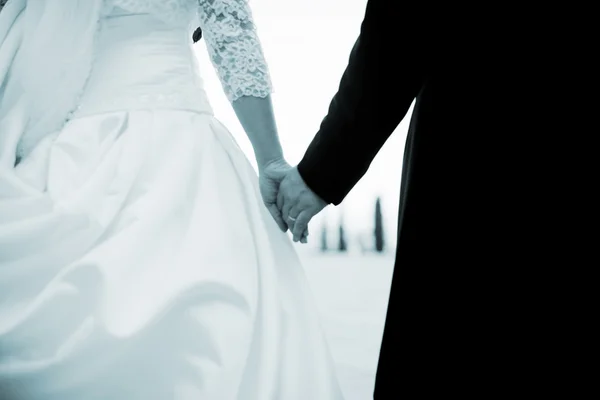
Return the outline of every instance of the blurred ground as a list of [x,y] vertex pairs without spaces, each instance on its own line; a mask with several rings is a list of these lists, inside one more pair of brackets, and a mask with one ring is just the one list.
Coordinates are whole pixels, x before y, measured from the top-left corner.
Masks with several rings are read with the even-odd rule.
[[359,255],[321,254],[299,250],[318,307],[321,314],[324,328],[328,338],[346,400],[371,400],[379,350],[384,324],[394,259],[393,254],[383,255]]

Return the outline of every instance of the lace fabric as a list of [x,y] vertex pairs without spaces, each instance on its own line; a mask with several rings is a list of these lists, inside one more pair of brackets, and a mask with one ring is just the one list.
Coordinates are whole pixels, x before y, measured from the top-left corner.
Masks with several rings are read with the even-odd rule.
[[250,7],[247,0],[199,0],[200,23],[212,63],[215,67],[226,94],[231,102],[243,96],[267,97],[272,91],[272,86],[267,65],[253,19]]

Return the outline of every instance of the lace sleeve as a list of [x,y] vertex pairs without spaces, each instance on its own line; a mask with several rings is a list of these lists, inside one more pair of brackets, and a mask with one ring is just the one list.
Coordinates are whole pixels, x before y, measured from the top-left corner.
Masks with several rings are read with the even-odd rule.
[[252,17],[251,11],[248,4],[248,0],[199,0],[199,6],[200,22],[210,57],[220,79],[224,90],[229,100],[233,101],[243,96],[267,97],[272,91],[272,86],[267,65]]

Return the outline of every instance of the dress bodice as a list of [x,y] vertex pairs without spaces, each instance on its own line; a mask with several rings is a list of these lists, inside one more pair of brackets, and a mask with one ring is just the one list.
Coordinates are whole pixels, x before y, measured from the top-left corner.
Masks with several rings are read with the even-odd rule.
[[106,18],[129,15],[145,15],[153,18],[162,25],[174,28],[188,29],[190,35],[199,24],[202,28],[204,39],[212,62],[220,79],[226,95],[232,101],[242,96],[266,97],[272,90],[268,69],[256,30],[251,10],[247,0],[103,0],[103,16]]
[[123,14],[145,14],[152,15],[164,22],[175,25],[186,25],[192,22],[193,18],[197,14],[198,4],[197,0],[104,0],[103,11],[103,15],[107,16]]
[[203,84],[191,42],[189,24],[180,18],[166,21],[162,15],[159,19],[155,13],[135,12],[115,8],[101,18],[94,49],[94,58],[88,79],[75,108],[69,118],[74,118],[101,113],[126,110],[143,109],[177,109],[213,113],[203,88]]
[[212,112],[202,88],[202,80],[199,75],[198,66],[192,51],[192,32],[198,25],[202,27],[209,55],[220,79],[226,95],[232,101],[242,96],[253,96],[264,97],[272,91],[266,62],[264,58],[247,0],[104,0],[95,52],[95,60],[88,83],[76,110],[72,114],[78,115],[124,109],[137,108],[164,107]]

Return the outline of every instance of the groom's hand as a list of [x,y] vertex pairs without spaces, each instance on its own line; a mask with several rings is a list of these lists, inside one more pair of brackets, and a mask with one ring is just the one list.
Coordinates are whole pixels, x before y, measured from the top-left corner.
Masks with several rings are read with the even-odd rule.
[[301,241],[303,235],[307,230],[309,221],[317,214],[327,206],[327,203],[322,199],[308,187],[298,172],[297,168],[291,168],[287,173],[279,185],[279,191],[277,195],[277,207],[281,213],[281,217],[293,233],[293,240],[296,242]]

